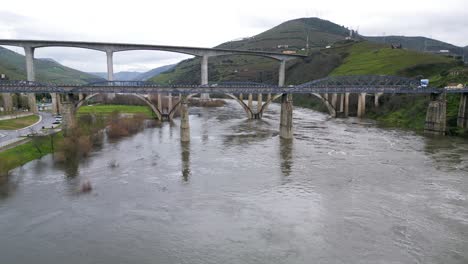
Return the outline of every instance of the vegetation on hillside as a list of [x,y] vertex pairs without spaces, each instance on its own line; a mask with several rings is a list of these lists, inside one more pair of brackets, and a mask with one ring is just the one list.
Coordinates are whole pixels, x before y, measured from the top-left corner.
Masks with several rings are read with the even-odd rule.
[[[36,76],[36,80],[44,82],[69,83],[74,84],[83,84],[98,81],[103,79],[96,76],[73,69],[62,65],[50,59],[36,59],[35,62]],[[5,74],[8,76],[10,80],[26,80],[25,60],[24,56],[10,50],[0,47],[0,73]]]
[[418,52],[402,49],[392,49],[386,46],[369,42],[361,42],[352,46],[349,50],[349,55],[344,59],[343,63],[332,72],[331,75],[404,75],[410,77],[414,77],[407,75],[412,73],[407,71],[419,65],[429,65],[429,66],[424,73],[431,68],[441,66],[446,69],[457,66],[457,61],[447,57]]

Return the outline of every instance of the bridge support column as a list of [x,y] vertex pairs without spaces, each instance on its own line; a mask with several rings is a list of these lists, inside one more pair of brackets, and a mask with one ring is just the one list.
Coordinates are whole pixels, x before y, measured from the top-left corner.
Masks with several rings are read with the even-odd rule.
[[281,106],[280,127],[280,137],[284,139],[292,139],[293,137],[293,109],[292,94],[283,94],[281,98]]
[[248,94],[248,107],[253,113],[252,108],[253,110],[253,96],[252,94]]
[[55,115],[60,114],[60,96],[56,93],[51,93],[52,105],[52,113]]
[[10,93],[4,93],[2,94],[3,102],[3,107],[5,112],[12,112],[13,110],[13,101],[12,94]]
[[286,60],[281,60],[280,62],[279,73],[278,82],[278,86],[282,87],[283,86],[285,85],[285,78],[286,64]]
[[173,101],[172,94],[173,93],[169,93],[167,98],[168,100],[168,108],[167,106],[168,110],[168,115],[169,113],[172,109],[173,104],[172,99]]
[[262,107],[263,103],[263,98],[262,94],[258,94],[257,97],[257,113],[260,114],[261,114]]
[[82,101],[85,97],[83,93],[79,93],[78,96],[79,101]]
[[466,130],[468,129],[468,93],[462,93],[461,96],[459,108],[458,118],[457,122],[457,126]]
[[[27,79],[29,81],[35,81],[35,77],[34,56],[34,48],[30,47],[24,47],[26,63],[26,67]],[[28,96],[28,104],[31,112],[36,113],[38,113],[38,109],[36,99],[36,97],[34,93],[29,93]]]
[[158,111],[162,113],[162,100],[161,95],[159,92],[157,95],[157,109],[160,110]]
[[239,100],[243,101],[243,95],[241,92],[239,95]]
[[358,99],[358,104],[357,117],[361,118],[365,116],[366,100],[366,93],[360,93]]
[[344,113],[344,101],[345,103],[344,98],[344,94],[340,94],[340,104],[339,111],[340,113]]
[[[208,76],[208,57],[207,55],[203,55],[201,59],[201,85],[208,85],[209,81]],[[210,97],[209,93],[203,93],[200,95],[200,99],[203,100],[209,100],[210,98]]]
[[424,130],[425,133],[435,135],[445,135],[447,130],[446,123],[446,98],[445,94],[431,94],[431,100],[427,109],[425,125]]
[[63,118],[62,119],[62,127],[65,135],[68,133],[69,129],[73,128],[75,125],[75,111],[76,111],[72,93],[64,96],[66,96],[66,97],[65,101],[61,102],[61,106],[60,106],[62,113]]
[[190,140],[190,131],[189,116],[188,103],[187,96],[182,96],[181,99],[180,115],[181,115],[180,133],[181,139],[179,139],[183,142],[189,142]]
[[377,108],[381,105],[380,104],[379,100],[380,98],[383,94],[384,93],[376,93],[374,96],[374,107]]
[[[114,79],[113,59],[113,51],[106,51],[107,61],[107,80],[109,81],[113,81]],[[105,96],[109,99],[114,99],[115,97],[115,93],[109,93]]]
[[337,107],[337,98],[338,100],[337,96],[338,97],[337,93],[333,93],[331,96],[331,104],[332,106],[336,111]]
[[349,115],[349,101],[350,93],[345,93],[344,96],[344,117],[348,117]]

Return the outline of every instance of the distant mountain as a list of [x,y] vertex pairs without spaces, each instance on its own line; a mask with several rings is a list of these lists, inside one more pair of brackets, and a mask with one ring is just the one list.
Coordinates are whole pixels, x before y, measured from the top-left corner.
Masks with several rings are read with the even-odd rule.
[[[121,72],[114,73],[114,80],[117,81],[130,81],[141,74],[143,74],[140,72],[123,71]],[[107,79],[107,72],[90,72],[90,74],[106,79]]]
[[417,37],[395,36],[376,36],[372,37],[363,37],[370,41],[379,43],[388,44],[402,44],[403,48],[417,51],[426,52],[436,53],[442,50],[448,50],[450,54],[454,55],[463,56],[465,48],[456,46],[448,43],[433,39],[424,37]]
[[159,67],[156,68],[146,72],[138,74],[138,75],[133,77],[131,80],[140,81],[146,81],[162,73],[172,69],[177,65],[175,64],[170,64],[172,65],[167,65]]
[[88,73],[97,77],[104,78],[102,79],[107,79],[107,72],[90,72]]
[[[51,59],[36,59],[35,62],[36,76],[36,80],[46,82],[68,83],[81,84],[98,81],[102,79],[93,75],[64,66]],[[0,72],[5,74],[12,80],[26,80],[25,60],[24,56],[5,48],[0,47]]]
[[312,48],[322,48],[335,42],[342,40],[350,34],[350,30],[344,27],[328,21],[317,18],[301,18],[288,21],[283,23],[255,36],[235,41],[230,41],[217,46],[219,48],[239,49],[250,50],[275,51],[281,51],[285,49],[302,49],[307,47]]
[[[446,57],[417,51],[431,46],[431,50],[454,49],[456,46],[441,42],[407,38],[391,39],[387,37],[387,41],[402,43],[405,50],[390,49],[389,45],[379,44],[379,37],[362,37],[344,27],[328,21],[315,18],[302,18],[288,21],[255,36],[221,44],[217,47],[221,48],[281,52],[285,51],[308,55],[307,58],[288,61],[287,65],[286,84],[299,84],[330,75],[355,74],[392,74],[412,77],[418,75],[430,76],[435,70],[450,68],[458,63],[454,60]],[[248,81],[277,84],[278,80],[278,62],[274,60],[257,56],[222,56],[209,58],[209,82],[236,81]],[[193,58],[181,62],[174,68],[151,79],[154,82],[164,84],[200,84],[200,58]],[[385,64],[387,56],[393,59],[391,65]],[[352,40],[347,39],[351,32],[354,36]],[[373,41],[366,41],[366,38]]]

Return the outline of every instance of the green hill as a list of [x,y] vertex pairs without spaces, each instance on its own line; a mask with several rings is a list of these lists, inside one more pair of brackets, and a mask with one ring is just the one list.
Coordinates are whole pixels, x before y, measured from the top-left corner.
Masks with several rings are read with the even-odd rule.
[[[67,67],[49,59],[35,59],[36,81],[63,83],[83,84],[85,83],[103,80],[102,78]],[[12,80],[26,80],[25,60],[24,56],[7,49],[0,47],[0,72],[5,74]]]
[[[349,30],[332,22],[315,18],[302,18],[285,22],[271,29],[252,37],[236,41],[229,41],[216,47],[222,48],[282,52],[284,50],[292,50],[303,54],[307,53],[307,40],[309,40],[309,51],[310,57],[304,61],[299,60],[288,63],[288,67],[296,70],[290,75],[298,78],[289,77],[290,83],[303,80],[307,82],[311,78],[320,78],[327,75],[331,69],[339,65],[342,57],[335,55],[321,54],[320,49],[337,42],[342,41],[349,35]],[[253,56],[224,56],[210,58],[209,65],[209,81],[250,81],[268,83],[276,83],[278,76],[278,62],[271,59]],[[173,69],[149,80],[154,82],[166,84],[175,84],[179,83],[196,84],[200,83],[200,62],[198,58],[182,61]],[[317,59],[328,66],[322,67],[315,61]],[[303,71],[308,71],[308,74],[296,74]]]
[[417,72],[412,70],[423,65],[430,66],[421,74],[435,74],[428,69],[433,67],[437,69],[455,67],[458,63],[453,59],[448,57],[403,49],[392,49],[385,45],[368,42],[361,42],[354,45],[348,50],[349,54],[344,60],[345,61],[330,74],[335,75],[402,75],[410,77],[417,75]]

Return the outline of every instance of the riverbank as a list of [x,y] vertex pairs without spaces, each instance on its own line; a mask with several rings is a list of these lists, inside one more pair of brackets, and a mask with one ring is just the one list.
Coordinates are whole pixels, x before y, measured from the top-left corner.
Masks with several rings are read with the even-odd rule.
[[[380,99],[380,105],[376,108],[373,100],[368,99],[366,106],[366,113],[365,117],[377,121],[379,126],[393,128],[399,128],[405,130],[410,130],[423,133],[424,129],[427,107],[429,103],[429,97],[425,95],[383,95]],[[457,127],[458,109],[461,96],[449,94],[446,99],[447,101],[447,123],[448,135],[468,138],[468,132],[462,130]],[[294,105],[315,110],[320,112],[329,113],[324,104],[313,96],[303,95],[294,95]]]
[[5,150],[0,152],[0,176],[5,175],[11,170],[15,168],[23,165],[33,160],[38,159],[50,153],[54,152],[55,146],[60,143],[63,139],[63,135],[60,131],[59,133],[46,136],[35,137],[26,139],[25,143],[16,146]]
[[27,115],[29,116],[15,117],[8,119],[0,120],[0,130],[16,130],[25,128],[34,124],[40,121],[40,116],[36,115]]
[[109,105],[102,104],[98,105],[93,105],[83,106],[79,109],[77,113],[78,115],[93,114],[100,115],[104,115],[108,116],[115,112],[127,114],[144,114],[148,118],[155,118],[154,114],[151,109],[147,106],[129,105]]

